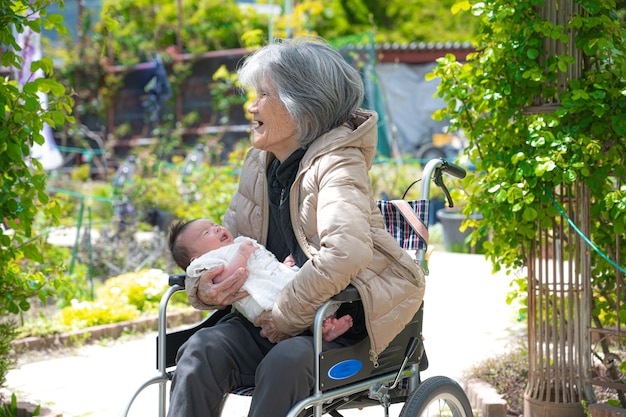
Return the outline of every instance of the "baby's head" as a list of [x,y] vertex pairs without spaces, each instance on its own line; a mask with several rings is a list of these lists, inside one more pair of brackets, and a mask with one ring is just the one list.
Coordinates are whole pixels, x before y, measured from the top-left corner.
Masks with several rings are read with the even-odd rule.
[[181,221],[175,223],[170,227],[169,238],[169,246],[173,259],[181,268],[186,269],[193,260],[205,253],[234,243],[234,239],[229,230],[207,219],[196,219],[188,222]]

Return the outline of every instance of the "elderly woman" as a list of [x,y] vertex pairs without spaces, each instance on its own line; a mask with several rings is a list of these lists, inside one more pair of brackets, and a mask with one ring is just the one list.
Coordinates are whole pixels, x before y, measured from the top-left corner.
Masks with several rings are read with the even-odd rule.
[[[335,341],[325,343],[325,349],[353,344],[369,335],[371,360],[376,364],[378,356],[411,319],[421,305],[425,286],[423,273],[387,232],[376,204],[368,174],[376,152],[377,136],[377,116],[375,112],[359,110],[365,92],[358,71],[345,62],[341,55],[322,40],[308,38],[278,42],[264,47],[248,57],[239,71],[240,83],[256,91],[256,97],[248,108],[253,120],[252,146],[243,165],[239,187],[222,222],[235,234],[249,236],[263,244],[281,260],[291,256],[300,268],[295,278],[280,294],[271,311],[263,312],[254,324],[235,314],[218,325],[196,332],[179,351],[175,375],[172,383],[169,416],[219,416],[226,393],[241,386],[255,386],[249,417],[283,417],[295,403],[309,395],[314,385],[313,338],[308,330],[319,306],[351,284],[358,289],[363,301],[342,305],[337,315],[351,314],[355,325]],[[205,309],[224,308],[247,295],[240,289],[248,273],[243,269],[218,284],[211,281],[222,271],[214,270],[197,279],[188,278],[186,284],[189,300],[195,307]]]

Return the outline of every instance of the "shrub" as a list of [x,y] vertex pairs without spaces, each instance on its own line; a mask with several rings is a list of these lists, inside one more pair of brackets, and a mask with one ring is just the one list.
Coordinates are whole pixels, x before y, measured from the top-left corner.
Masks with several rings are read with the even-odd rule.
[[[29,156],[32,144],[45,144],[42,132],[45,123],[54,128],[72,120],[67,115],[74,103],[60,84],[46,77],[33,76],[21,86],[17,80],[2,76],[0,80],[0,103],[2,110],[0,121],[0,171],[2,175],[2,197],[0,201],[0,220],[12,230],[8,233],[4,227],[0,227],[0,316],[5,317],[30,309],[29,298],[37,296],[44,300],[63,282],[55,281],[56,274],[44,275],[27,267],[22,260],[40,261],[39,241],[32,228],[37,216],[43,212],[50,223],[58,222],[58,205],[45,194],[46,175],[41,164]],[[46,16],[45,9],[50,1],[0,0],[2,23],[0,27],[0,47],[1,65],[11,72],[20,70],[45,73],[49,77],[53,71],[53,61],[48,59],[33,60],[28,68],[22,68],[23,58],[18,55],[22,48],[17,42],[16,35],[30,29],[35,34],[40,32],[43,26],[65,32],[58,16]],[[15,336],[10,325],[2,325],[0,329],[0,346],[4,346]],[[3,382],[8,367],[5,352],[0,352],[0,382]],[[49,95],[46,107],[38,96],[43,93]]]
[[92,302],[88,301],[75,301],[69,306],[61,310],[60,317],[61,323],[72,329],[77,329],[130,320],[137,318],[139,315],[139,311],[135,306],[126,304],[123,300],[110,299],[105,302],[97,301]]
[[133,273],[127,273],[108,279],[96,292],[96,299],[92,301],[73,301],[71,305],[62,309],[60,315],[60,320],[63,325],[73,328],[81,328],[135,319],[143,313],[153,311],[157,308],[161,297],[167,289],[167,274],[160,270],[151,269]]
[[0,340],[0,386],[4,386],[6,375],[10,369],[14,364],[14,359],[9,355],[10,349],[10,341],[15,338],[16,330],[16,324],[12,321],[8,321],[0,323]]
[[113,277],[108,279],[103,286],[99,288],[97,294],[97,299],[103,302],[114,301],[122,301],[126,304],[133,306],[139,311],[143,312],[155,309],[158,305],[162,296],[167,289],[167,282],[168,274],[156,269],[149,269],[134,273],[128,273]]

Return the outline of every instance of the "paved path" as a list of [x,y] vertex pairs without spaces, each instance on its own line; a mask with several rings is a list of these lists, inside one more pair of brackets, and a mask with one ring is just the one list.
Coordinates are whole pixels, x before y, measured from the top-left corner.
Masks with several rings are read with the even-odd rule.
[[[431,257],[425,304],[425,316],[423,329],[430,366],[423,374],[423,378],[441,374],[460,380],[465,371],[484,359],[506,350],[507,346],[520,340],[523,325],[516,322],[516,308],[505,303],[511,277],[501,273],[492,276],[491,266],[482,256],[448,253],[435,251]],[[117,417],[133,393],[144,381],[155,374],[155,332],[124,342],[88,345],[75,350],[66,355],[26,364],[9,372],[7,376],[7,387],[18,394],[18,399],[27,399],[63,413],[64,417]],[[132,408],[129,417],[157,417],[157,389],[154,385],[141,393]],[[235,397],[228,400],[223,417],[241,417],[246,416],[247,398]],[[383,416],[381,407],[374,407],[361,411],[357,410],[346,412],[346,416]]]

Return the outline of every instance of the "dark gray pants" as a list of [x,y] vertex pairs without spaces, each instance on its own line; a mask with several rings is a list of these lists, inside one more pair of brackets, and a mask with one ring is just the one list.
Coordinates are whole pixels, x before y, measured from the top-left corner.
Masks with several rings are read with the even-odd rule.
[[[313,339],[309,336],[297,336],[274,345],[259,337],[259,329],[252,326],[240,317],[197,331],[178,351],[177,365],[172,383],[168,417],[219,417],[227,394],[238,387],[255,386],[249,417],[283,417],[296,403],[310,394],[314,386],[314,366]],[[335,343],[324,346],[328,348],[334,347]]]

